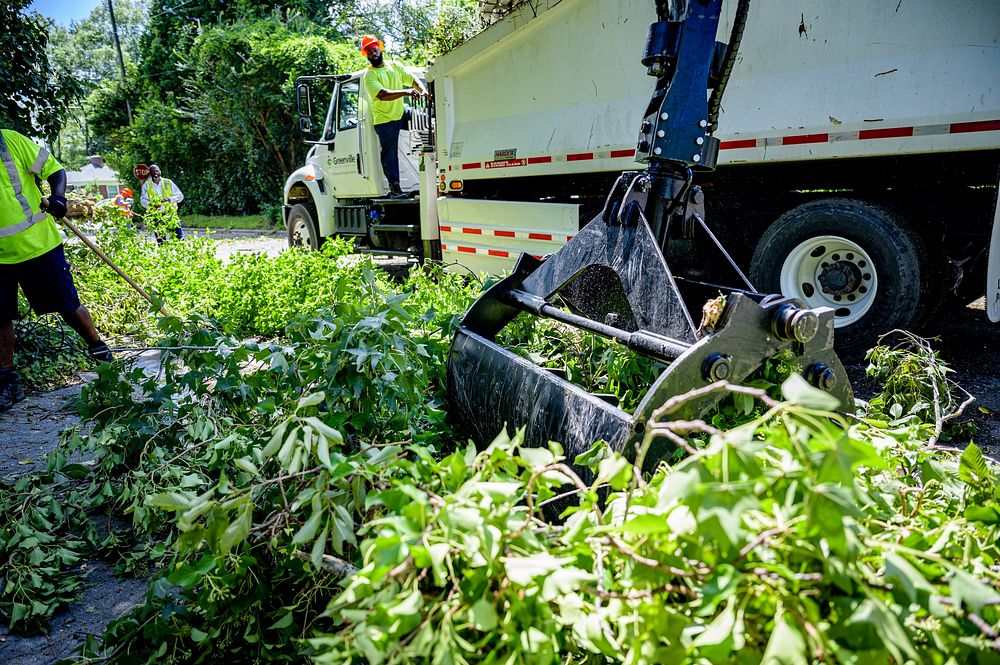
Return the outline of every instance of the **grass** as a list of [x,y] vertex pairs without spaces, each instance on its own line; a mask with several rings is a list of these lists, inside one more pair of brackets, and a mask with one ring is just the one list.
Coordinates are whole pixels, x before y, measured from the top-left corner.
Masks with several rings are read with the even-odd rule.
[[183,227],[222,229],[241,229],[270,230],[278,227],[265,215],[259,214],[255,215],[227,216],[197,215],[187,215],[182,217],[182,223]]

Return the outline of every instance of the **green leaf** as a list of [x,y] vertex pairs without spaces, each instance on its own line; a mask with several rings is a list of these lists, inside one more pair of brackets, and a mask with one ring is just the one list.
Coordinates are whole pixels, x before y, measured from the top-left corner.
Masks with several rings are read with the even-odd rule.
[[952,576],[949,584],[952,595],[957,603],[963,604],[971,611],[978,614],[982,612],[987,603],[1000,603],[1000,594],[982,581],[960,569],[952,567]]
[[249,473],[255,476],[259,476],[260,474],[256,465],[248,458],[243,457],[241,458],[237,458],[233,460],[234,465],[240,469]]
[[326,399],[326,394],[322,391],[318,391],[304,396],[298,400],[296,410],[319,405]]
[[625,522],[619,529],[623,532],[644,535],[671,532],[666,516],[653,514],[642,514],[634,517]]
[[155,494],[148,499],[149,505],[166,510],[187,510],[191,505],[193,497],[185,493],[167,491]]
[[292,625],[293,621],[293,613],[290,611],[288,611],[279,619],[273,623],[269,628],[275,630],[280,630],[288,627]]
[[578,591],[583,583],[594,581],[594,575],[579,568],[570,566],[563,566],[545,577],[543,582],[541,598],[547,601],[555,601],[566,596],[572,592]]
[[761,665],[807,665],[809,661],[807,643],[801,630],[787,613],[782,612],[775,619],[775,627],[772,633],[761,661]]
[[595,471],[597,470],[597,465],[605,458],[613,454],[609,446],[604,441],[598,441],[587,451],[578,455],[573,462],[578,466],[590,468]]
[[544,468],[550,465],[555,461],[555,457],[551,451],[545,448],[533,447],[527,447],[521,449],[518,454],[521,458],[527,462],[532,469],[539,469]]
[[902,592],[906,600],[912,603],[918,601],[918,592],[924,592],[929,595],[935,592],[934,588],[907,560],[896,554],[890,553],[885,556],[885,571],[887,579],[892,583],[895,589]]
[[697,647],[697,651],[700,656],[716,662],[720,662],[726,659],[732,650],[734,641],[734,631],[737,621],[734,598],[731,598],[726,607],[693,641],[693,645]]
[[489,602],[485,599],[481,598],[474,603],[470,609],[473,624],[476,629],[483,632],[488,632],[493,630],[498,624],[498,616],[493,604]]
[[316,417],[308,417],[303,419],[331,443],[340,447],[343,443],[343,436],[339,431],[331,427]]
[[319,528],[324,512],[322,511],[314,511],[302,527],[298,530],[293,539],[293,544],[302,544],[311,541],[315,536]]
[[555,557],[545,552],[527,557],[508,557],[504,559],[504,566],[511,581],[524,586],[530,584],[533,578],[540,576],[547,575],[572,561],[572,557]]
[[318,570],[321,568],[322,563],[328,536],[328,527],[325,526],[313,544],[311,551],[310,560],[313,566]]
[[920,662],[921,660],[907,632],[900,622],[897,616],[880,600],[869,598],[859,604],[856,610],[848,619],[846,623],[847,630],[851,630],[853,625],[861,628],[870,625],[880,638],[884,647],[888,650],[897,663],[903,663],[909,660]]
[[219,542],[219,548],[221,553],[225,554],[230,552],[236,544],[244,541],[249,534],[252,527],[252,514],[253,504],[247,501],[240,509],[237,519],[230,523],[223,532]]
[[278,452],[281,447],[284,440],[284,436],[290,422],[286,420],[272,430],[272,435],[268,443],[261,453],[262,457],[267,458],[271,457]]
[[414,588],[402,598],[398,598],[396,604],[389,606],[386,611],[389,616],[399,617],[400,616],[408,617],[418,615],[423,606],[423,597],[418,588]]
[[993,480],[988,464],[979,447],[973,443],[970,442],[963,451],[959,461],[959,476],[961,480],[978,489],[982,487]]
[[316,454],[317,458],[324,467],[331,470],[333,467],[330,456],[328,438],[321,435],[317,442]]
[[787,401],[812,409],[824,411],[833,411],[840,408],[840,402],[836,397],[809,384],[801,374],[792,373],[781,386],[781,392]]
[[611,485],[613,489],[618,490],[624,489],[628,484],[632,476],[632,465],[628,460],[623,457],[617,455],[602,460],[599,464],[597,477],[593,483],[596,485],[607,483]]

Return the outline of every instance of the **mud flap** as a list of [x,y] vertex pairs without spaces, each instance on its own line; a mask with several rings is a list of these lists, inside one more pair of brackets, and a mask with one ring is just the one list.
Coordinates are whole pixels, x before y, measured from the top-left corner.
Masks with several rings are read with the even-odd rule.
[[998,200],[995,207],[995,213],[989,252],[987,271],[986,298],[986,311],[991,322],[1000,322],[1000,194],[998,194]]

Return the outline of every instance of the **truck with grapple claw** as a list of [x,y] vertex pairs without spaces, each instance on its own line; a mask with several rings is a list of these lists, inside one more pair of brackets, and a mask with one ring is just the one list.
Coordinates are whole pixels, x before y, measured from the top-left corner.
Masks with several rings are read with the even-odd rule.
[[[838,349],[859,350],[890,329],[917,327],[947,301],[971,302],[985,295],[989,318],[1000,321],[1000,222],[997,205],[1000,144],[1000,2],[971,0],[945,6],[931,0],[895,2],[755,0],[746,17],[739,54],[725,73],[725,98],[716,112],[717,164],[692,162],[693,178],[705,195],[705,222],[759,292],[776,292],[834,312]],[[648,71],[636,64],[657,11],[651,0],[536,0],[522,3],[473,38],[437,58],[424,73],[431,100],[415,105],[399,142],[405,200],[388,199],[361,73],[303,78],[298,89],[301,124],[314,144],[304,165],[285,182],[284,213],[290,243],[316,247],[330,235],[355,236],[360,250],[443,261],[446,265],[497,274],[510,270],[520,255],[547,257],[579,233],[605,204],[607,193],[622,173],[639,169],[643,137],[637,132],[650,104]],[[719,33],[730,34],[738,15],[736,3],[723,8]],[[709,272],[696,246],[676,260]],[[701,144],[691,144],[691,157],[701,157]]]

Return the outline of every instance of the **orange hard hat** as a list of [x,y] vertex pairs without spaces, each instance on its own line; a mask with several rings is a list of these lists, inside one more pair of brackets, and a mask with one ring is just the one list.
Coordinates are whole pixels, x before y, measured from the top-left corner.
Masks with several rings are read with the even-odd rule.
[[129,188],[125,187],[121,189],[121,193],[126,196],[131,197],[133,196],[133,191]]
[[361,52],[364,54],[370,46],[374,45],[378,45],[380,50],[384,50],[383,42],[376,37],[372,35],[363,35],[361,42]]

